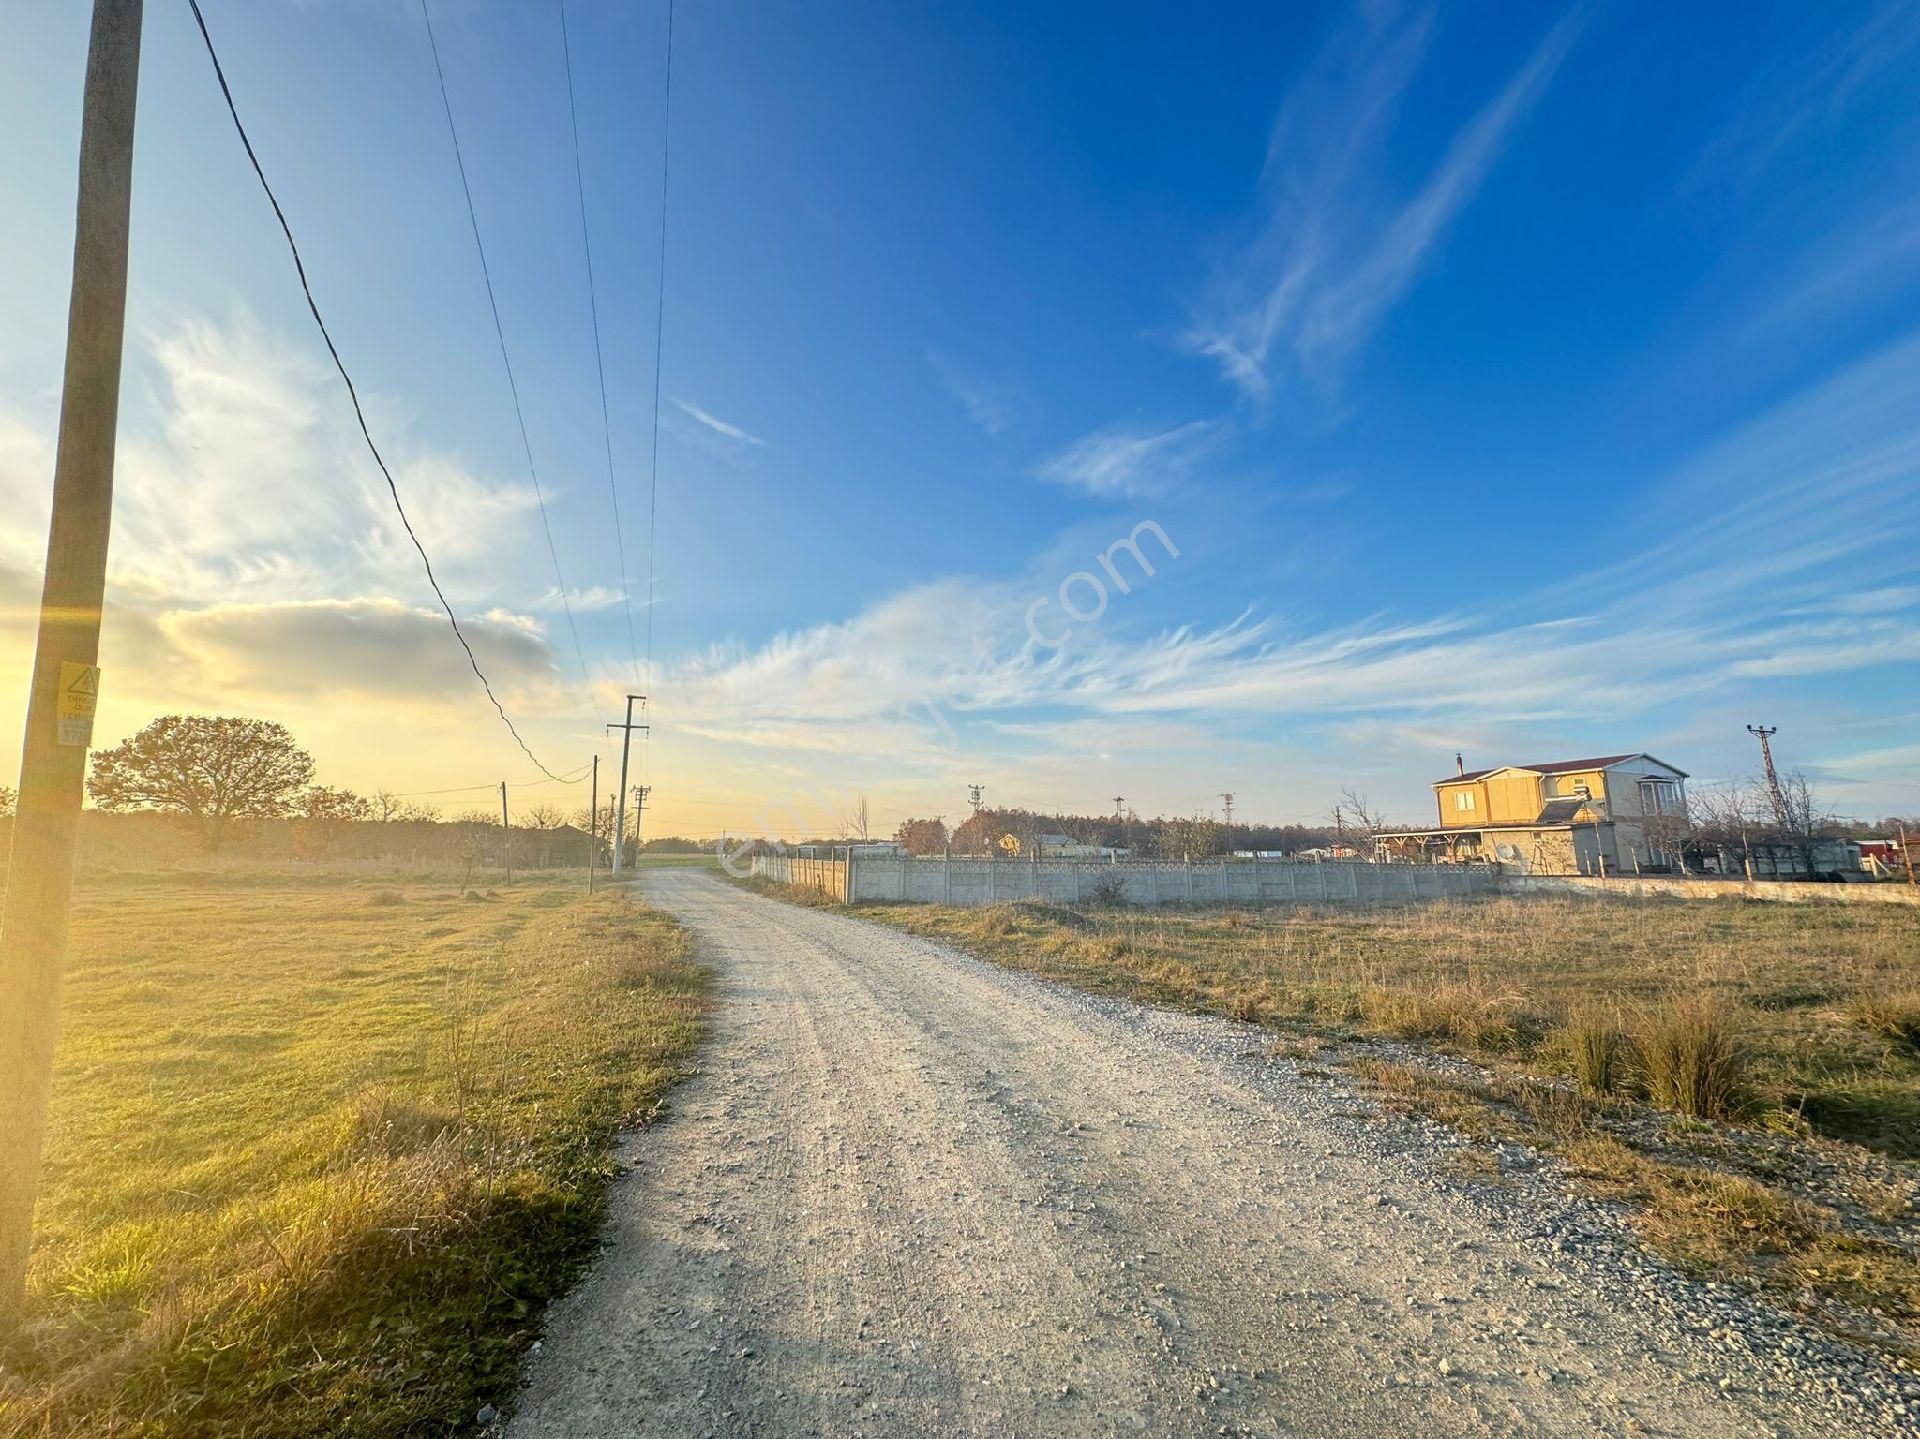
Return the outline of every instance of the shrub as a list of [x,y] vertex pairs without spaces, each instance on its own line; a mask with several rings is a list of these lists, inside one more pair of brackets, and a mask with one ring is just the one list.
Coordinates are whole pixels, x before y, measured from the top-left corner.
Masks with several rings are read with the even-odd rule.
[[1730,1119],[1746,1109],[1750,1101],[1746,1080],[1746,1057],[1737,1036],[1735,1018],[1726,1005],[1697,995],[1646,1016],[1637,1039],[1641,1080],[1649,1101],[1691,1118]]
[[1081,887],[1082,902],[1098,906],[1117,906],[1126,903],[1124,879],[1120,874],[1109,871],[1100,874],[1090,880],[1083,880]]

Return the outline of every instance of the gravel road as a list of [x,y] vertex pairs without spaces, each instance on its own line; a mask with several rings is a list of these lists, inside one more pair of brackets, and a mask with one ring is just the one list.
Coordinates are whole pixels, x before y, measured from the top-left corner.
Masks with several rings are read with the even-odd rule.
[[1437,1125],[1381,1118],[1339,1083],[1274,1056],[1254,1028],[1105,1000],[1007,971],[891,929],[756,897],[700,872],[650,873],[645,894],[691,926],[718,978],[718,1017],[698,1075],[675,1092],[670,1115],[632,1141],[604,1252],[590,1277],[554,1311],[508,1432],[512,1436],[1304,1435],[1864,1435],[1920,1434],[1920,1388],[1912,1375],[1818,1338],[1728,1289],[1689,1283],[1636,1251],[1602,1209],[1569,1197],[1521,1153],[1507,1185],[1470,1184],[1447,1163],[1463,1142]]

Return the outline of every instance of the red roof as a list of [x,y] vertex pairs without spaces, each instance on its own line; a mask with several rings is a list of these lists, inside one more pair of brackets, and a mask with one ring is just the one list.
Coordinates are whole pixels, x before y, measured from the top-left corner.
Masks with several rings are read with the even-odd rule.
[[1606,756],[1509,766],[1502,766],[1463,772],[1432,783],[1439,785],[1477,779],[1502,769],[1516,769],[1546,774],[1554,774],[1605,768],[1624,761],[1640,757],[1644,751]]

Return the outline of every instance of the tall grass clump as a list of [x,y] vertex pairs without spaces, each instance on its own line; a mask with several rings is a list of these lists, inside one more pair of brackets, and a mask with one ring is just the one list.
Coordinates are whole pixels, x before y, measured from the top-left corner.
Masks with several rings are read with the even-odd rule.
[[1618,1093],[1625,1087],[1631,1060],[1631,1046],[1617,1009],[1596,1004],[1576,1007],[1567,1018],[1561,1035],[1575,1079],[1582,1092],[1590,1096],[1606,1096]]
[[1920,1050],[1920,990],[1898,993],[1871,993],[1858,996],[1849,1007],[1849,1015],[1858,1023],[1910,1049]]
[[1641,1079],[1650,1102],[1689,1117],[1721,1120],[1735,1117],[1750,1104],[1746,1056],[1738,1036],[1736,1015],[1726,1004],[1696,995],[1647,1014],[1636,1037]]

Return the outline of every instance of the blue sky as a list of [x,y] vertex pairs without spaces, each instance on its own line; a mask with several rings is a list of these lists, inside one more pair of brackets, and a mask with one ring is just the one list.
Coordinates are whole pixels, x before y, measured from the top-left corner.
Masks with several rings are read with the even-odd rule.
[[[1092,29],[1081,6],[687,4],[677,11],[653,626],[654,737],[643,760],[665,829],[821,829],[862,793],[879,819],[962,810],[968,780],[1001,804],[1195,813],[1233,789],[1243,817],[1316,818],[1349,786],[1395,817],[1419,819],[1456,749],[1477,765],[1646,748],[1708,781],[1753,768],[1747,721],[1779,724],[1778,748],[1844,814],[1920,811],[1920,95],[1920,12],[1908,5],[1482,6],[1110,7]],[[204,4],[243,112],[300,237],[317,290],[456,603],[536,748],[556,771],[584,763],[634,675],[605,470],[556,5],[438,0],[434,21],[586,667],[572,650],[500,366],[418,6],[395,0]],[[532,777],[465,672],[379,492],[182,5],[149,6],[102,739],[171,708],[256,712],[288,721],[334,783],[415,791]],[[13,137],[0,194],[0,744],[17,745],[57,408],[85,32],[83,6],[20,0],[0,62],[0,124]],[[644,638],[665,17],[662,7],[574,0],[569,8],[633,624]],[[1133,534],[1156,565],[1121,591],[1096,557]],[[1088,618],[1063,630],[1062,581]]]

